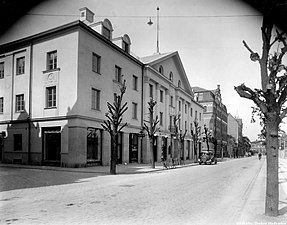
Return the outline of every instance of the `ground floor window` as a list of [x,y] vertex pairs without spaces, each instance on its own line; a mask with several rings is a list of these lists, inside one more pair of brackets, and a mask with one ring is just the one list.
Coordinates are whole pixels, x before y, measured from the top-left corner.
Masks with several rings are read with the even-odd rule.
[[101,161],[102,149],[102,131],[101,129],[93,128],[88,128],[87,131],[87,163],[96,161],[99,162]]

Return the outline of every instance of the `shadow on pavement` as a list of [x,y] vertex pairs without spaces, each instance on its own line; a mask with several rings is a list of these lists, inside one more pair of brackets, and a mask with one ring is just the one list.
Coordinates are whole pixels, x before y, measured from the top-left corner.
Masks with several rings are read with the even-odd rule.
[[88,173],[64,171],[45,170],[37,169],[16,168],[4,167],[0,167],[0,192],[28,188],[35,188],[39,187],[59,185],[76,183],[81,182],[84,182],[80,179],[89,178],[108,175],[104,173]]

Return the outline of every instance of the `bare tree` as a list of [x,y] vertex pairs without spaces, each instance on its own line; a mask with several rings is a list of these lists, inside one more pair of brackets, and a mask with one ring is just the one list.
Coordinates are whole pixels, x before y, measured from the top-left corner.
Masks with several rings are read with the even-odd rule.
[[110,173],[112,174],[116,174],[117,152],[118,139],[119,135],[122,130],[127,124],[128,123],[122,123],[123,114],[127,111],[128,107],[127,106],[127,102],[126,102],[122,105],[123,96],[126,90],[125,79],[120,89],[120,94],[115,94],[115,99],[113,104],[107,102],[108,109],[108,113],[106,113],[107,120],[105,120],[103,124],[101,124],[104,129],[109,132],[109,133],[111,137],[111,150],[110,169]]
[[236,154],[236,150],[237,146],[236,140],[233,136],[229,135],[227,135],[228,151],[228,153],[230,158],[233,157],[235,158]]
[[144,125],[144,129],[148,134],[150,144],[151,160],[151,167],[154,168],[155,168],[154,152],[153,145],[154,147],[155,135],[157,131],[158,133],[159,129],[157,126],[159,122],[158,117],[157,115],[154,120],[154,108],[157,103],[156,101],[153,101],[153,99],[149,99],[151,100],[148,102],[149,108],[148,106],[149,114],[149,121],[145,121],[149,123],[149,125],[148,126],[145,122]]
[[[185,163],[184,160],[185,156],[184,155],[184,139],[186,135],[187,131],[186,129],[184,133],[180,132],[179,135],[179,141],[180,139],[179,144],[180,144],[179,149],[179,162],[180,164],[184,164]],[[182,159],[181,161],[181,157],[182,155]]]
[[[253,101],[262,114],[262,119],[265,127],[266,135],[267,168],[267,172],[265,208],[265,214],[271,216],[278,216],[278,210],[279,193],[278,180],[278,134],[279,126],[287,112],[286,102],[287,90],[287,67],[283,63],[283,57],[287,51],[286,32],[282,31],[274,30],[274,26],[269,13],[264,14],[261,30],[263,43],[261,56],[250,48],[244,40],[243,42],[244,46],[250,53],[250,59],[255,62],[258,62],[260,67],[261,81],[261,89],[252,89],[242,84],[234,88],[241,97],[249,99]],[[276,42],[279,49],[273,53],[270,52]],[[266,9],[271,9],[275,5],[269,5],[265,2]],[[275,0],[270,2],[274,4]]]
[[176,114],[178,115],[174,115],[173,120],[174,134],[173,134],[175,138],[174,149],[175,150],[174,153],[173,158],[180,158],[179,146],[180,138],[179,133],[180,135],[179,130],[179,124],[178,126],[180,119],[180,114]]
[[[197,119],[195,119],[194,122],[194,128],[195,126],[194,132],[192,129],[191,132],[192,137],[194,144],[194,152],[197,157],[199,156],[200,152],[197,152],[198,145],[200,141],[201,133],[201,127],[200,127]],[[197,158],[196,159],[197,161]]]

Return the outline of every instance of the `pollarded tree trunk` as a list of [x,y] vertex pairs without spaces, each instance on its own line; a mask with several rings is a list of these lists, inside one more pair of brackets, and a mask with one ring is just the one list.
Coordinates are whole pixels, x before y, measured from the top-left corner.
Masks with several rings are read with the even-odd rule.
[[112,143],[111,150],[110,166],[110,173],[112,174],[116,174],[116,170],[117,156],[117,136],[115,133],[114,136],[112,138],[111,145]]
[[278,126],[279,128],[278,116],[274,113],[268,113],[268,118],[267,116],[265,124],[266,126],[266,132],[269,137],[266,137],[266,142],[267,164],[267,172],[266,189],[265,210],[265,214],[269,216],[277,216],[278,214],[279,189],[278,184]]
[[153,101],[151,98],[149,102],[148,101],[149,108],[148,106],[149,114],[149,127],[145,122],[143,128],[147,131],[149,139],[150,144],[151,162],[151,168],[155,168],[154,153],[154,143],[156,136],[156,132],[160,130],[159,129],[157,126],[158,122],[159,124],[158,116],[155,117],[155,121],[153,118],[154,108],[156,104],[156,101]]
[[150,146],[151,160],[151,168],[155,168],[154,152],[154,138],[150,138]]

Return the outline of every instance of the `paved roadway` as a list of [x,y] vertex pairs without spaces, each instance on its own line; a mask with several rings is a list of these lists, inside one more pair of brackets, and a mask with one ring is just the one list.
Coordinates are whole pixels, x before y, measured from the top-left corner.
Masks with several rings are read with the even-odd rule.
[[[115,224],[154,224],[158,225],[165,224],[240,224],[240,218],[244,218],[247,203],[253,190],[256,181],[263,167],[264,160],[259,161],[256,157],[230,160],[216,165],[206,165],[189,167],[142,174],[104,175],[83,174],[59,171],[43,171],[22,169],[18,171],[23,178],[27,177],[29,182],[42,184],[32,188],[25,184],[25,188],[11,188],[12,190],[0,192],[0,224],[102,224],[106,225]],[[44,179],[49,183],[54,179],[54,185],[45,185]]]

